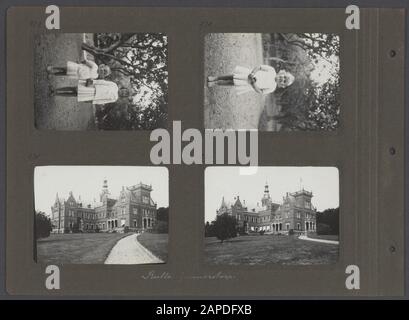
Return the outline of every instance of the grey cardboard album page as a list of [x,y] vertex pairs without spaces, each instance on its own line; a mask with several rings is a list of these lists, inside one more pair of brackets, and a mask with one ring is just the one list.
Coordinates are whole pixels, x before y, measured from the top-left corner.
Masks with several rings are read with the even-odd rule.
[[404,295],[404,211],[403,180],[404,9],[346,8],[183,8],[15,6],[7,10],[7,142],[6,291],[11,295],[60,296],[106,296],[139,298],[258,297],[387,297]]

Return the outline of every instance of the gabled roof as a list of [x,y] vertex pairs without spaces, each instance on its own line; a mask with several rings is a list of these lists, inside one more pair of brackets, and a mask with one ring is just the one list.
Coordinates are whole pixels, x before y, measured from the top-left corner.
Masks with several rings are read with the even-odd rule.
[[238,207],[243,207],[243,206],[240,200],[239,196],[237,196],[237,198],[233,206],[237,208]]

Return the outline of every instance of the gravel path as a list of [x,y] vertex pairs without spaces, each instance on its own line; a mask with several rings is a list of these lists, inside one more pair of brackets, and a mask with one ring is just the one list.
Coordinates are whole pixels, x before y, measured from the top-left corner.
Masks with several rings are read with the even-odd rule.
[[233,88],[227,87],[217,87],[208,88],[206,80],[208,76],[216,76],[226,74],[231,74],[237,65],[252,68],[263,63],[262,43],[261,34],[249,33],[215,33],[206,35],[205,42],[205,69],[204,75],[205,79],[204,106],[204,127],[207,129],[258,129],[259,119],[264,107],[265,97],[253,92],[251,92],[238,96]]
[[107,264],[144,264],[163,263],[163,261],[155,256],[148,250],[139,243],[137,239],[138,235],[137,234],[133,234],[118,241],[109,254],[107,258],[104,263]]
[[329,240],[321,239],[311,238],[307,236],[303,235],[302,235],[298,237],[298,239],[310,241],[313,241],[322,243],[333,244],[339,245],[339,241]]
[[92,103],[78,103],[76,97],[69,97],[49,96],[49,87],[58,88],[68,86],[76,86],[78,82],[65,76],[53,76],[47,77],[46,69],[48,65],[61,66],[65,66],[67,60],[74,61],[81,60],[83,53],[81,46],[84,40],[85,34],[79,33],[47,33],[38,35],[35,38],[34,67],[34,96],[35,124],[37,129],[58,130],[80,130],[95,129],[94,110]]

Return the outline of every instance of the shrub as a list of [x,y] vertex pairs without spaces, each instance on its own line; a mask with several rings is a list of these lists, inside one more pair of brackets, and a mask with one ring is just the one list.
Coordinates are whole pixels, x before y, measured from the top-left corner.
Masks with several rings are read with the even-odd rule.
[[[316,221],[317,219],[317,233],[320,234],[329,234],[338,235],[339,233],[339,208],[334,208],[336,209],[328,209],[322,212],[317,212]],[[319,225],[321,224],[323,225],[320,229]]]
[[51,231],[52,231],[52,226],[51,221],[46,215],[44,212],[36,212],[35,215],[35,222],[36,230],[35,228],[36,239],[45,238],[49,236]]
[[212,223],[206,222],[205,227],[205,237],[212,237],[216,236],[215,225],[215,221],[210,222]]
[[216,220],[214,224],[215,232],[215,236],[222,242],[227,239],[236,237],[237,236],[237,232],[236,227],[237,222],[235,218],[230,216],[227,214],[222,214],[224,215],[217,216]]
[[322,223],[318,223],[317,226],[317,234],[322,235],[327,235],[332,233],[331,231],[331,227],[327,224]]
[[168,233],[168,222],[166,221],[160,221],[158,220],[156,224],[155,229],[156,233]]

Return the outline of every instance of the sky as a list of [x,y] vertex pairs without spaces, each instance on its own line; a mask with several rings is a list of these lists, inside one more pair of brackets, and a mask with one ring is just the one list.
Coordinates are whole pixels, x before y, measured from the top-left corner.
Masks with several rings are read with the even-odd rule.
[[336,55],[332,55],[327,60],[317,55],[317,63],[313,62],[314,63],[315,69],[311,73],[310,77],[320,86],[329,81],[334,75],[339,73],[339,57]]
[[245,200],[249,211],[253,208],[260,202],[263,195],[266,182],[269,186],[270,195],[273,202],[282,204],[282,197],[286,195],[286,192],[294,192],[299,190],[303,187],[306,190],[313,192],[312,204],[320,211],[330,208],[335,208],[339,206],[339,178],[338,169],[334,167],[258,167],[257,173],[250,175],[239,175],[239,167],[235,166],[224,166],[222,167],[207,167],[205,173],[205,221],[213,221],[216,215],[216,211],[220,206],[223,195],[226,202],[233,202],[235,197],[239,196],[241,201]]
[[168,206],[169,202],[169,189],[168,172],[167,168],[162,167],[114,166],[41,166],[35,168],[34,177],[35,207],[36,211],[42,211],[49,214],[56,197],[56,193],[58,192],[59,197],[67,199],[71,190],[76,200],[80,194],[83,205],[92,204],[94,200],[99,201],[99,195],[101,191],[104,179],[108,179],[108,189],[112,198],[117,198],[123,186],[126,187],[135,185],[141,182],[152,186],[153,190],[151,194],[152,199],[157,203],[158,207]]
[[318,63],[314,63],[315,69],[311,71],[311,76],[310,74],[311,79],[315,81],[320,86],[321,86],[333,77],[333,74],[337,74],[339,71],[339,59],[337,56],[333,55],[329,60],[325,60],[322,58],[318,58]]
[[334,56],[331,57],[330,62],[321,58],[318,58],[318,63],[315,63],[315,69],[312,71],[310,76],[312,80],[313,80],[319,84],[320,86],[327,82],[332,78],[333,78],[332,74],[337,74],[339,71],[339,61],[338,57],[334,55]]

